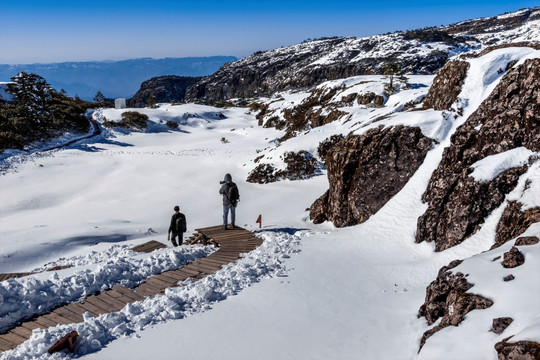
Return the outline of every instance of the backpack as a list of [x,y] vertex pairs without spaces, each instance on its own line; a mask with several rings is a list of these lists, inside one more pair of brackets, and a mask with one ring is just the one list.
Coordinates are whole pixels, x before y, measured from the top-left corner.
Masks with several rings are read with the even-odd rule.
[[236,184],[232,183],[229,187],[227,191],[227,196],[229,200],[234,207],[236,207],[239,199],[239,193],[238,188]]
[[186,232],[187,228],[185,215],[181,213],[179,213],[176,219],[176,229],[178,233],[181,233]]

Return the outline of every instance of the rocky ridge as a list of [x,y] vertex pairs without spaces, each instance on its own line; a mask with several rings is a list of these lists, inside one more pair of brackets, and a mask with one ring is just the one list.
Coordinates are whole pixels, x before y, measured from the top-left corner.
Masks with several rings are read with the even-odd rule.
[[401,72],[408,74],[432,74],[443,66],[449,58],[457,54],[481,49],[487,46],[523,41],[528,42],[538,41],[540,37],[528,23],[537,20],[540,16],[540,8],[495,17],[472,20],[448,26],[393,33],[363,38],[345,37],[323,38],[264,52],[260,51],[240,60],[225,65],[214,74],[204,79],[189,89],[186,95],[186,99],[220,100],[247,97],[269,96],[279,91],[308,88],[329,80],[369,74],[383,74],[388,64],[397,64]]
[[182,102],[184,99],[187,89],[202,79],[202,77],[192,77],[170,75],[166,76],[161,76],[152,78],[143,82],[140,88],[134,96],[128,100],[131,107],[145,107],[149,105],[149,102],[160,103]]

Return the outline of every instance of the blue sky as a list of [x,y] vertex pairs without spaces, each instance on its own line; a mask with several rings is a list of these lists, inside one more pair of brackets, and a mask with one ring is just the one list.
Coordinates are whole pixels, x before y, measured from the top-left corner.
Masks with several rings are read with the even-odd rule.
[[524,8],[540,6],[540,1],[505,0],[431,1],[418,0],[400,1],[347,1],[343,0],[325,1],[262,0],[258,1],[220,1],[126,0],[69,0],[0,0],[0,64],[123,59],[142,57],[172,57],[229,55],[243,57],[260,50],[267,50],[298,43],[306,39],[327,36],[367,36],[389,32],[449,24],[473,18],[492,16]]

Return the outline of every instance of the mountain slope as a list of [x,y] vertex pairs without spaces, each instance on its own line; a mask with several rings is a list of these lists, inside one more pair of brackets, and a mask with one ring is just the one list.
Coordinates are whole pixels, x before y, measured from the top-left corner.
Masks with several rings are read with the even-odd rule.
[[387,65],[396,63],[401,71],[408,74],[430,74],[436,72],[451,57],[457,54],[490,46],[515,42],[540,42],[539,30],[531,25],[537,23],[540,17],[540,7],[492,18],[472,20],[449,26],[394,33],[363,38],[347,38],[341,37],[321,39],[265,52],[258,52],[252,55],[224,66],[218,71],[190,89],[186,95],[187,99],[197,99],[218,100],[245,97],[268,96],[278,91],[311,87],[324,81],[368,74],[383,74]]

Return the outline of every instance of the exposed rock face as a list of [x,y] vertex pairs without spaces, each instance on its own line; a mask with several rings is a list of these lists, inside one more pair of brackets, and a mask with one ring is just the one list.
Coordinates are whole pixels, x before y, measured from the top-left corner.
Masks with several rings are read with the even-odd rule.
[[505,341],[501,341],[495,345],[495,349],[498,354],[498,360],[540,360],[540,343],[533,341],[519,341],[514,343]]
[[487,156],[501,153],[522,146],[534,151],[540,151],[540,78],[540,59],[531,59],[506,74],[493,92],[484,102],[452,136],[452,145],[445,149],[442,160],[432,176],[427,189],[423,196],[423,201],[429,204],[428,208],[418,221],[416,241],[436,241],[436,251],[441,251],[458,244],[476,232],[486,216],[504,201],[504,197],[515,187],[520,176],[527,170],[527,166],[517,167],[505,171],[491,181],[480,183],[468,175],[472,172],[471,165]]
[[536,207],[522,212],[522,204],[515,201],[510,201],[506,207],[497,226],[495,243],[492,247],[492,249],[500,246],[526,231],[528,227],[532,224],[540,221],[540,208]]
[[432,108],[436,110],[449,110],[452,104],[456,101],[458,96],[461,91],[468,70],[470,66],[469,62],[461,61],[451,61],[444,66],[438,73],[424,100],[424,108]]
[[459,325],[467,313],[476,309],[484,309],[490,307],[494,302],[479,295],[467,293],[467,291],[473,287],[466,279],[464,275],[460,273],[453,274],[450,270],[460,264],[460,259],[452,262],[447,266],[440,269],[437,279],[432,282],[427,288],[425,302],[421,307],[419,311],[419,317],[424,316],[430,326],[442,317],[441,322],[436,326],[425,332],[421,340],[420,348],[422,348],[428,338],[438,331],[446,327]]
[[510,251],[509,251],[504,254],[504,258],[502,264],[503,267],[508,268],[514,268],[521,265],[525,262],[525,258],[523,254],[514,246],[515,247],[512,247]]
[[130,100],[130,106],[135,107],[146,107],[150,98],[153,97],[156,103],[167,102],[178,102],[183,100],[185,96],[187,88],[200,81],[203,77],[186,77],[169,75],[171,76],[162,76],[153,78],[143,82],[140,89]]
[[310,217],[316,224],[328,220],[333,222],[335,226],[342,227],[362,223],[375,213],[393,196],[400,191],[421,164],[433,141],[424,136],[419,129],[401,126],[390,128],[381,127],[370,130],[363,136],[349,135],[328,151],[326,161],[330,185],[328,191],[310,207]]

